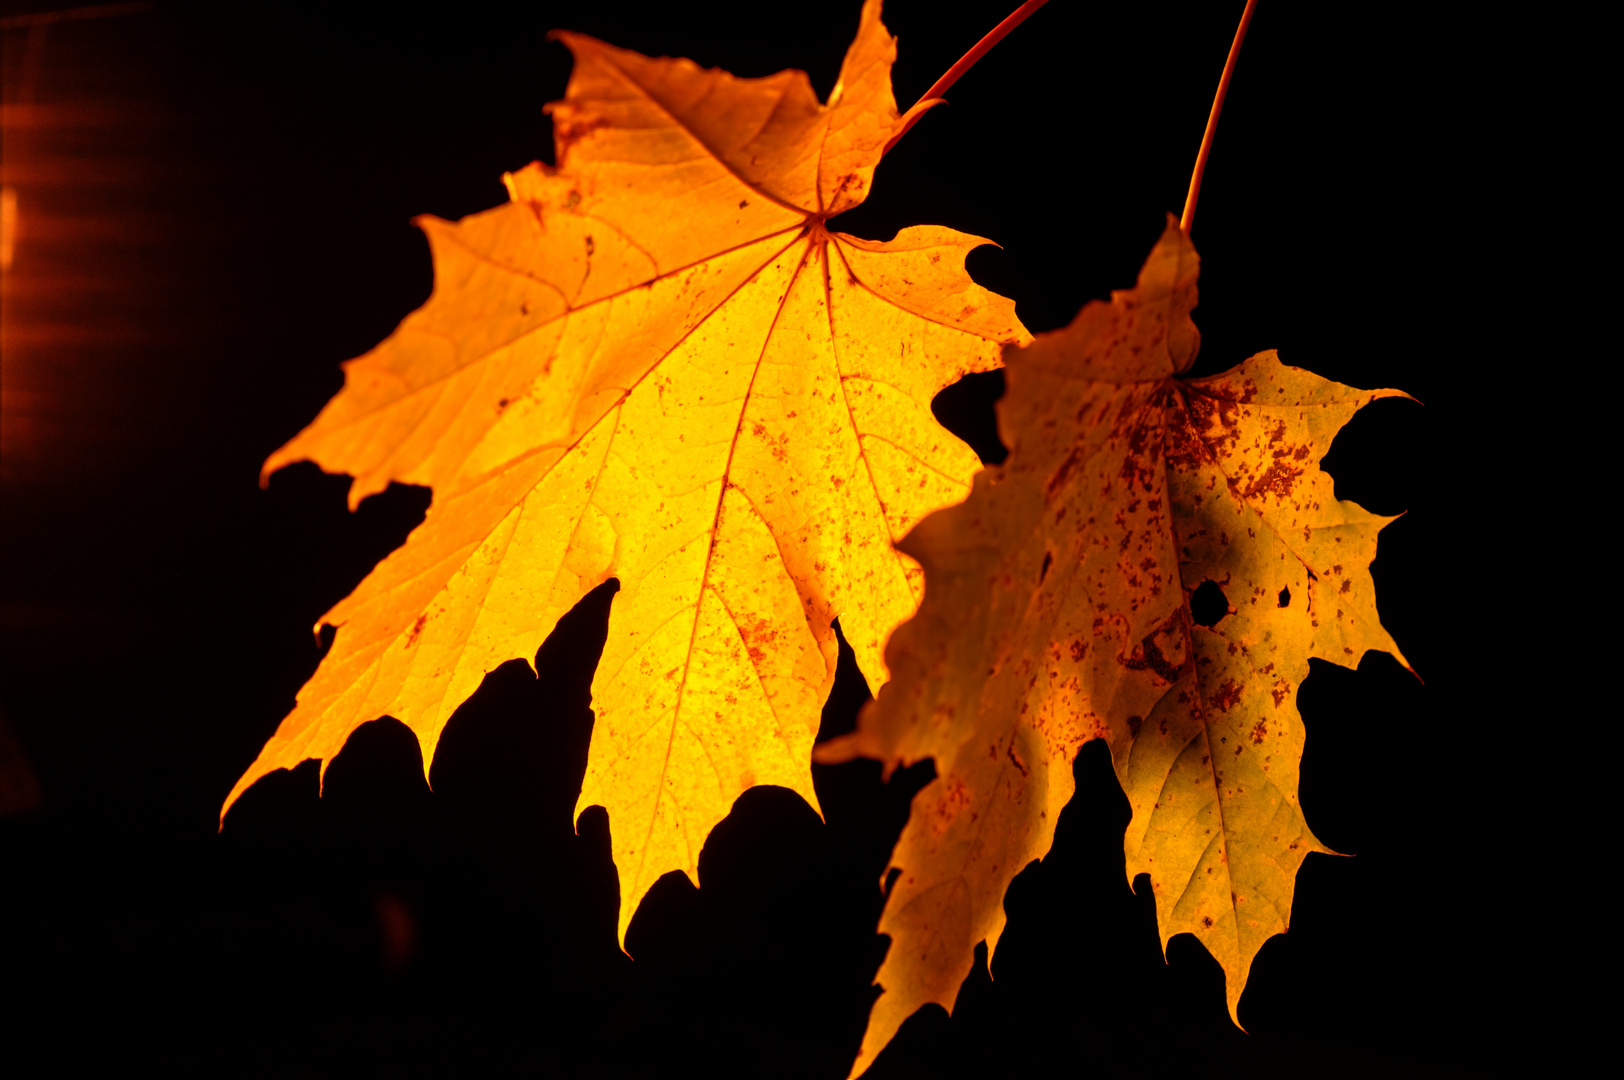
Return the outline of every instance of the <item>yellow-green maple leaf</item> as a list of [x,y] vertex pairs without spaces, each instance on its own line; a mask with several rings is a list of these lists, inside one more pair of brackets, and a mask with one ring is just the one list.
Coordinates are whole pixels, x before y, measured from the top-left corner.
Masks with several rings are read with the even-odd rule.
[[[1324,851],[1303,820],[1296,793],[1304,730],[1294,701],[1311,656],[1353,666],[1368,648],[1401,654],[1377,619],[1370,566],[1385,519],[1334,497],[1332,479],[1318,467],[1336,433],[1362,405],[1397,391],[1358,391],[1284,365],[1269,351],[1210,379],[1177,379],[1196,354],[1197,253],[1171,219],[1134,288],[1086,306],[1070,326],[1006,352],[1008,390],[997,411],[1009,458],[980,475],[967,502],[925,517],[900,544],[924,566],[927,590],[919,613],[891,636],[886,655],[893,675],[850,736],[818,748],[823,761],[865,755],[895,766],[934,757],[939,777],[918,793],[891,862],[900,873],[879,925],[893,940],[876,980],[882,986],[854,1072],[863,1070],[909,1015],[929,1001],[950,1009],[980,940],[993,952],[1004,926],[1003,897],[1012,877],[1051,847],[1056,818],[1073,793],[1072,759],[1085,740],[1105,738],[1134,813],[1125,839],[1128,877],[1149,874],[1162,939],[1193,932],[1222,964],[1232,1017],[1258,947],[1288,925],[1295,875],[1307,851]],[[1220,583],[1232,610],[1211,627],[1192,624],[1188,598],[1205,580]]]

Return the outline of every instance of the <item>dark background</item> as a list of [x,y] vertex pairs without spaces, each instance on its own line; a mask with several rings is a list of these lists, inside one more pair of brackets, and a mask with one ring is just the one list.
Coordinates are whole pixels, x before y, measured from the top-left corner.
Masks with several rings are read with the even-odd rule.
[[[315,763],[261,780],[216,833],[218,806],[320,659],[309,627],[420,521],[429,493],[398,486],[347,514],[346,481],[301,464],[257,487],[257,467],[340,387],[339,361],[364,352],[429,295],[431,264],[413,214],[455,218],[502,202],[501,173],[552,153],[543,103],[563,95],[569,54],[543,35],[556,26],[754,76],[800,66],[826,96],[856,24],[857,0],[815,7],[782,3],[346,5],[164,3],[31,29],[18,18],[50,4],[4,2],[4,181],[18,194],[18,245],[4,284],[0,703],[0,961],[6,1058],[49,1070],[89,1063],[259,1075],[448,1074],[845,1076],[871,1000],[882,869],[927,764],[881,784],[873,763],[813,768],[827,823],[780,788],[748,792],[705,846],[698,887],[669,876],[647,897],[620,953],[604,812],[570,822],[592,724],[588,692],[613,586],[583,601],[536,658],[500,667],[447,727],[428,785],[410,733],[388,718],[358,730],[318,791]],[[1470,173],[1470,34],[1407,9],[1263,1],[1244,49],[1200,199],[1193,237],[1203,256],[1200,373],[1219,371],[1264,348],[1343,383],[1404,388],[1425,403],[1378,401],[1347,426],[1326,461],[1342,497],[1402,518],[1384,533],[1374,570],[1383,618],[1426,682],[1373,653],[1354,672],[1316,662],[1299,700],[1308,730],[1301,798],[1314,831],[1348,858],[1312,856],[1301,870],[1291,932],[1264,947],[1232,1027],[1217,965],[1187,936],[1159,954],[1152,903],[1124,880],[1121,835],[1129,814],[1101,746],[1086,747],[1051,856],[1016,879],[993,975],[972,973],[952,1017],[932,1006],[906,1026],[870,1076],[1513,1075],[1561,1050],[1542,1008],[1554,989],[1534,959],[1569,948],[1546,884],[1528,872],[1531,830],[1553,811],[1515,766],[1531,711],[1524,686],[1476,642],[1499,618],[1482,551],[1519,545],[1518,524],[1481,534],[1482,475],[1497,459],[1484,372],[1507,342],[1479,323],[1483,195]],[[879,239],[910,223],[942,223],[999,241],[970,257],[976,279],[1011,297],[1033,332],[1065,325],[1083,301],[1127,285],[1183,193],[1241,3],[1098,4],[1056,0],[987,56],[883,162],[872,199],[834,227]],[[897,97],[905,107],[1015,3],[892,1]],[[942,417],[993,460],[994,374],[943,394]],[[848,730],[865,694],[846,654],[823,734]]]

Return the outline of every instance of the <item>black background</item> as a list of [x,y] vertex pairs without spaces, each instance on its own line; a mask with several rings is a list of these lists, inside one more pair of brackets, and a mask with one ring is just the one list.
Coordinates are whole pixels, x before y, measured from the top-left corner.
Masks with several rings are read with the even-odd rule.
[[[153,11],[51,25],[30,67],[27,28],[4,31],[6,181],[19,193],[19,241],[4,287],[3,610],[0,966],[8,1058],[52,1065],[150,1063],[170,1072],[641,1075],[663,1071],[840,1078],[855,1053],[885,942],[874,935],[881,870],[927,764],[881,784],[873,763],[813,768],[827,823],[780,788],[748,792],[704,848],[700,886],[662,878],[633,921],[625,957],[614,942],[616,887],[601,809],[570,822],[591,728],[588,688],[613,587],[584,600],[536,658],[499,667],[447,728],[428,785],[410,733],[388,718],[358,730],[317,791],[315,763],[261,780],[216,833],[217,807],[320,659],[309,628],[421,519],[429,493],[397,487],[346,513],[346,480],[297,465],[258,489],[257,467],[340,387],[338,362],[368,349],[429,294],[432,267],[413,214],[455,218],[502,202],[501,173],[552,153],[543,103],[563,95],[569,54],[543,35],[555,26],[753,76],[799,66],[827,96],[857,21],[855,3],[321,5],[160,3]],[[1478,192],[1466,171],[1469,39],[1408,9],[1263,1],[1242,55],[1202,192],[1193,237],[1203,256],[1200,374],[1222,370],[1261,349],[1353,386],[1399,386],[1426,404],[1382,400],[1350,423],[1326,459],[1340,496],[1392,515],[1374,569],[1383,619],[1426,682],[1374,653],[1353,672],[1316,662],[1299,700],[1308,728],[1301,801],[1318,836],[1354,858],[1311,857],[1301,870],[1291,932],[1264,947],[1232,1027],[1217,966],[1189,937],[1158,950],[1153,906],[1124,880],[1121,835],[1129,813],[1100,746],[1088,746],[1051,856],[1016,879],[993,975],[972,973],[952,1017],[932,1007],[909,1022],[869,1076],[1514,1075],[1548,1055],[1535,955],[1565,948],[1520,867],[1545,804],[1506,779],[1525,691],[1473,642],[1493,616],[1463,532],[1479,518],[1487,389],[1471,376],[1498,343],[1471,322]],[[1055,1],[986,57],[885,159],[871,200],[833,227],[879,239],[910,223],[941,223],[999,241],[969,259],[976,280],[1010,297],[1033,332],[1065,325],[1082,302],[1127,285],[1183,193],[1241,3],[1109,4]],[[893,0],[897,99],[906,107],[1014,3]],[[943,418],[992,459],[995,374],[943,394]],[[865,693],[846,653],[823,733],[848,730]]]

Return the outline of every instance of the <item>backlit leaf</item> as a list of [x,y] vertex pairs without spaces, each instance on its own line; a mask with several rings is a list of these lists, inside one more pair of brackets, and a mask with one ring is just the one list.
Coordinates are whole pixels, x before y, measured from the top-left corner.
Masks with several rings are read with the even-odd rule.
[[[1105,738],[1133,811],[1126,837],[1127,876],[1150,875],[1162,942],[1185,931],[1198,937],[1224,968],[1232,1017],[1259,946],[1288,926],[1296,871],[1309,851],[1325,851],[1304,820],[1296,797],[1304,731],[1295,698],[1313,657],[1354,667],[1369,648],[1402,655],[1377,618],[1370,568],[1384,519],[1334,497],[1332,478],[1318,467],[1337,432],[1364,403],[1399,392],[1354,390],[1283,364],[1269,351],[1211,378],[1180,379],[1196,355],[1197,253],[1172,219],[1133,288],[1086,306],[1070,326],[1005,353],[1008,392],[997,408],[1008,460],[978,475],[968,501],[925,517],[899,545],[923,565],[927,589],[920,611],[892,635],[886,654],[893,678],[861,715],[857,732],[818,748],[821,761],[871,756],[891,768],[933,757],[939,777],[919,792],[891,863],[900,872],[879,926],[893,941],[876,981],[882,986],[855,1071],[864,1069],[910,1014],[930,1001],[949,1009],[983,939],[991,957],[1004,926],[1003,897],[1014,875],[1050,850],[1057,817],[1073,793],[1072,759],[1087,739]],[[1224,596],[1210,627],[1193,621],[1190,599],[1203,586]]]
[[321,621],[339,627],[331,651],[225,805],[265,773],[314,757],[328,763],[358,725],[390,714],[418,735],[426,768],[451,713],[505,660],[532,657],[563,614],[606,579],[620,580],[592,693],[596,720],[579,808],[606,806],[621,889],[620,934],[654,880],[673,869],[694,876],[705,836],[752,784],[782,784],[815,806],[809,755],[835,669],[837,616],[872,687],[884,682],[883,641],[918,604],[919,567],[892,544],[926,513],[965,497],[978,459],[932,417],[931,397],[964,374],[996,366],[1003,343],[1029,341],[1009,302],[975,286],[963,271],[964,255],[985,241],[943,228],[916,226],[880,243],[826,231],[827,218],[862,201],[898,116],[889,82],[896,47],[870,0],[829,103],[819,103],[802,71],[746,80],[684,60],[644,57],[574,33],[560,35],[576,57],[565,99],[553,106],[558,167],[535,164],[506,177],[510,203],[455,223],[423,218],[436,261],[434,295],[375,350],[347,364],[345,385],[310,426],[265,462],[266,473],[301,459],[354,476],[351,505],[395,481],[432,486],[435,498],[423,524]]

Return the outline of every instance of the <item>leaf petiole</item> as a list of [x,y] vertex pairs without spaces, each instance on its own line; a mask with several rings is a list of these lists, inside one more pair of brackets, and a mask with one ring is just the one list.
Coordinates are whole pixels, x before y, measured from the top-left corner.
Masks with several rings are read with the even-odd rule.
[[1206,162],[1209,155],[1222,105],[1235,67],[1240,49],[1256,5],[1256,0],[1247,0],[1241,19],[1224,67],[1209,116],[1192,175],[1186,201],[1180,223],[1180,229],[1188,237],[1191,231],[1194,212]]
[[900,117],[893,133],[882,150],[882,154],[888,152],[928,109],[945,101],[943,97],[946,91],[998,42],[1039,8],[1048,0],[1027,0],[1023,4],[998,24],[965,54],[922,95],[919,100]]

